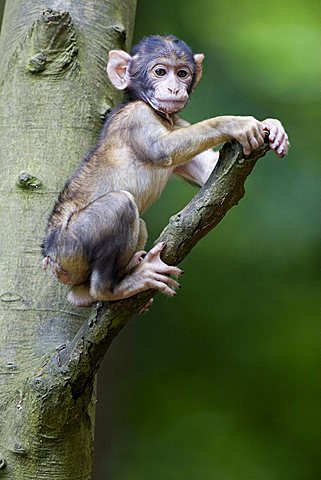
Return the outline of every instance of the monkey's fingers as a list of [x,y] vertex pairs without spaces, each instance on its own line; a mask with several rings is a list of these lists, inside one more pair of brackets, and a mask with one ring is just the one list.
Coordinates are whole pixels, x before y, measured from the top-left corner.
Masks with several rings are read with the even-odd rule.
[[244,154],[248,155],[252,151],[258,148],[263,142],[260,138],[259,134],[257,132],[256,134],[251,132],[247,135],[247,139],[248,147],[246,148],[244,148]]
[[254,130],[253,134],[255,137],[259,146],[263,145],[264,142],[266,137],[266,132],[263,127],[261,123],[259,123],[258,126],[258,128]]
[[251,153],[251,146],[248,137],[246,133],[244,133],[237,138],[243,149],[243,153],[246,157],[247,156]]
[[146,251],[139,251],[135,253],[130,262],[128,266],[128,269],[131,269],[137,267],[144,259],[147,253]]
[[180,268],[173,266],[168,265],[161,260],[160,259],[161,264],[159,266],[159,272],[164,274],[167,275],[173,275],[177,277],[181,276],[184,272]]
[[156,257],[159,257],[160,253],[162,252],[166,245],[166,243],[164,242],[159,242],[147,253],[144,259],[145,261],[149,261]]
[[165,283],[161,281],[153,280],[151,281],[150,282],[150,288],[156,289],[160,291],[166,295],[172,297],[177,295],[176,291],[169,286]]
[[285,156],[288,152],[288,151],[290,144],[288,140],[287,136],[284,132],[277,136],[274,141],[270,144],[271,149],[281,158]]
[[133,258],[134,259],[136,259],[139,264],[145,257],[147,253],[146,251],[142,250],[137,252],[136,252]]
[[160,255],[162,251],[166,245],[165,242],[160,242],[151,249],[142,260],[142,265],[149,266],[157,273],[168,276],[171,275],[178,276],[182,275],[183,271],[179,268],[175,266],[171,266],[167,264],[161,260]]
[[288,146],[287,137],[286,133],[284,131],[279,133],[272,147],[272,148],[278,156],[282,158],[286,154],[288,150]]
[[273,119],[267,119],[262,123],[264,128],[268,133],[268,138],[271,149],[281,158],[285,156],[288,152],[290,144],[286,133],[280,121]]
[[243,150],[245,155],[249,155],[252,151],[258,149],[264,143],[265,139],[265,132],[261,123],[258,122],[246,135],[246,143],[244,143]]
[[168,275],[156,274],[154,276],[154,280],[164,283],[170,288],[175,291],[181,288],[181,286],[177,281],[172,278],[167,276]]
[[161,260],[159,254],[153,258],[148,260],[146,257],[143,261],[147,263],[158,273],[169,276],[169,275],[173,275],[177,277],[182,276],[183,272],[179,267],[173,266],[167,264]]
[[277,135],[278,129],[278,121],[273,119],[266,119],[262,124],[264,130],[268,136],[269,141],[272,143],[273,143]]

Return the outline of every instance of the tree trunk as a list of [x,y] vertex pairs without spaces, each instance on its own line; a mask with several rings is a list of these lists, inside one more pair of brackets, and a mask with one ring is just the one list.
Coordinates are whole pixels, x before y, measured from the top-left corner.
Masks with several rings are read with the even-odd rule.
[[[47,1],[45,11],[41,0],[9,0],[6,5],[0,41],[0,153],[1,169],[0,216],[1,229],[0,252],[0,478],[16,480],[90,480],[93,455],[94,409],[93,376],[83,382],[78,390],[69,386],[66,375],[61,371],[60,384],[50,382],[51,356],[69,343],[85,320],[88,310],[73,309],[66,300],[66,289],[41,270],[40,246],[49,212],[68,175],[72,172],[88,149],[93,145],[106,113],[119,99],[108,84],[105,72],[108,50],[112,48],[128,49],[131,41],[136,0],[110,1],[104,0],[71,2],[66,0]],[[48,365],[46,374],[38,375],[44,365]]]

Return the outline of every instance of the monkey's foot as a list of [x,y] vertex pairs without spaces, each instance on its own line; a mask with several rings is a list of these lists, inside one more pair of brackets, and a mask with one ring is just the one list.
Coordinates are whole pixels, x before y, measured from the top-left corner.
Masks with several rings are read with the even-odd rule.
[[175,296],[177,289],[181,288],[180,284],[174,279],[169,276],[173,275],[178,277],[184,272],[177,267],[168,265],[160,259],[160,255],[165,247],[165,242],[161,242],[154,246],[146,255],[142,260],[135,272],[135,276],[139,276],[140,281],[144,283],[145,289],[150,288],[159,290],[168,296]]
[[175,279],[170,277],[170,275],[179,276],[184,272],[177,267],[168,265],[161,260],[160,255],[166,245],[163,241],[152,248],[148,253],[142,252],[138,252],[134,255],[133,260],[137,264],[132,271],[111,289],[108,285],[105,285],[98,270],[93,270],[90,279],[90,285],[83,284],[72,287],[68,297],[69,301],[78,306],[88,306],[97,301],[115,301],[130,297],[144,291],[151,289],[159,290],[168,296],[172,296],[176,295],[176,290],[180,288],[179,284]]

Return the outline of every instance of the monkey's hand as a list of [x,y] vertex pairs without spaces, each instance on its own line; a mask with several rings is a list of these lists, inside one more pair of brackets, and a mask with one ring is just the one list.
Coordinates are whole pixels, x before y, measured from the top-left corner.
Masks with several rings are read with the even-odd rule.
[[270,147],[280,158],[284,157],[287,153],[290,145],[287,134],[283,126],[279,120],[275,119],[267,119],[261,122],[262,126],[268,137]]
[[229,138],[236,140],[242,145],[244,154],[246,157],[254,150],[260,147],[268,136],[270,147],[280,158],[286,155],[288,151],[289,145],[288,137],[280,121],[273,119],[267,119],[261,122],[253,117],[225,117],[226,119],[231,121],[231,123],[227,122],[227,133]]
[[171,275],[180,276],[183,272],[177,267],[168,265],[161,260],[160,255],[165,246],[164,241],[155,245],[146,255],[141,261],[134,274],[138,282],[144,285],[143,289],[150,289],[148,288],[159,290],[168,296],[176,296],[176,290],[182,286],[174,279],[169,276]]
[[222,119],[221,127],[227,141],[237,140],[243,148],[244,155],[247,156],[254,150],[258,149],[265,142],[265,132],[261,122],[251,116],[228,116],[224,117],[217,117]]

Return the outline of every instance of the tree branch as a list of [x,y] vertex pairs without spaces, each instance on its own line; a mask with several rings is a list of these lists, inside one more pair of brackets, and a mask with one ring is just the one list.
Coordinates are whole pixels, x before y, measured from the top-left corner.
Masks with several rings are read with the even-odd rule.
[[[183,260],[200,239],[216,226],[230,209],[239,202],[245,192],[244,183],[259,158],[265,155],[269,148],[267,143],[244,159],[241,146],[234,141],[232,144],[225,144],[221,150],[218,163],[204,186],[187,205],[184,209],[170,219],[168,226],[164,229],[156,242],[165,241],[166,245],[162,258],[169,264],[176,265]],[[74,398],[80,396],[92,378],[111,342],[127,322],[157,292],[150,290],[127,299],[107,304],[97,304],[88,321],[84,323],[71,343],[59,352],[53,360],[59,370],[63,372],[65,378],[72,390]]]

